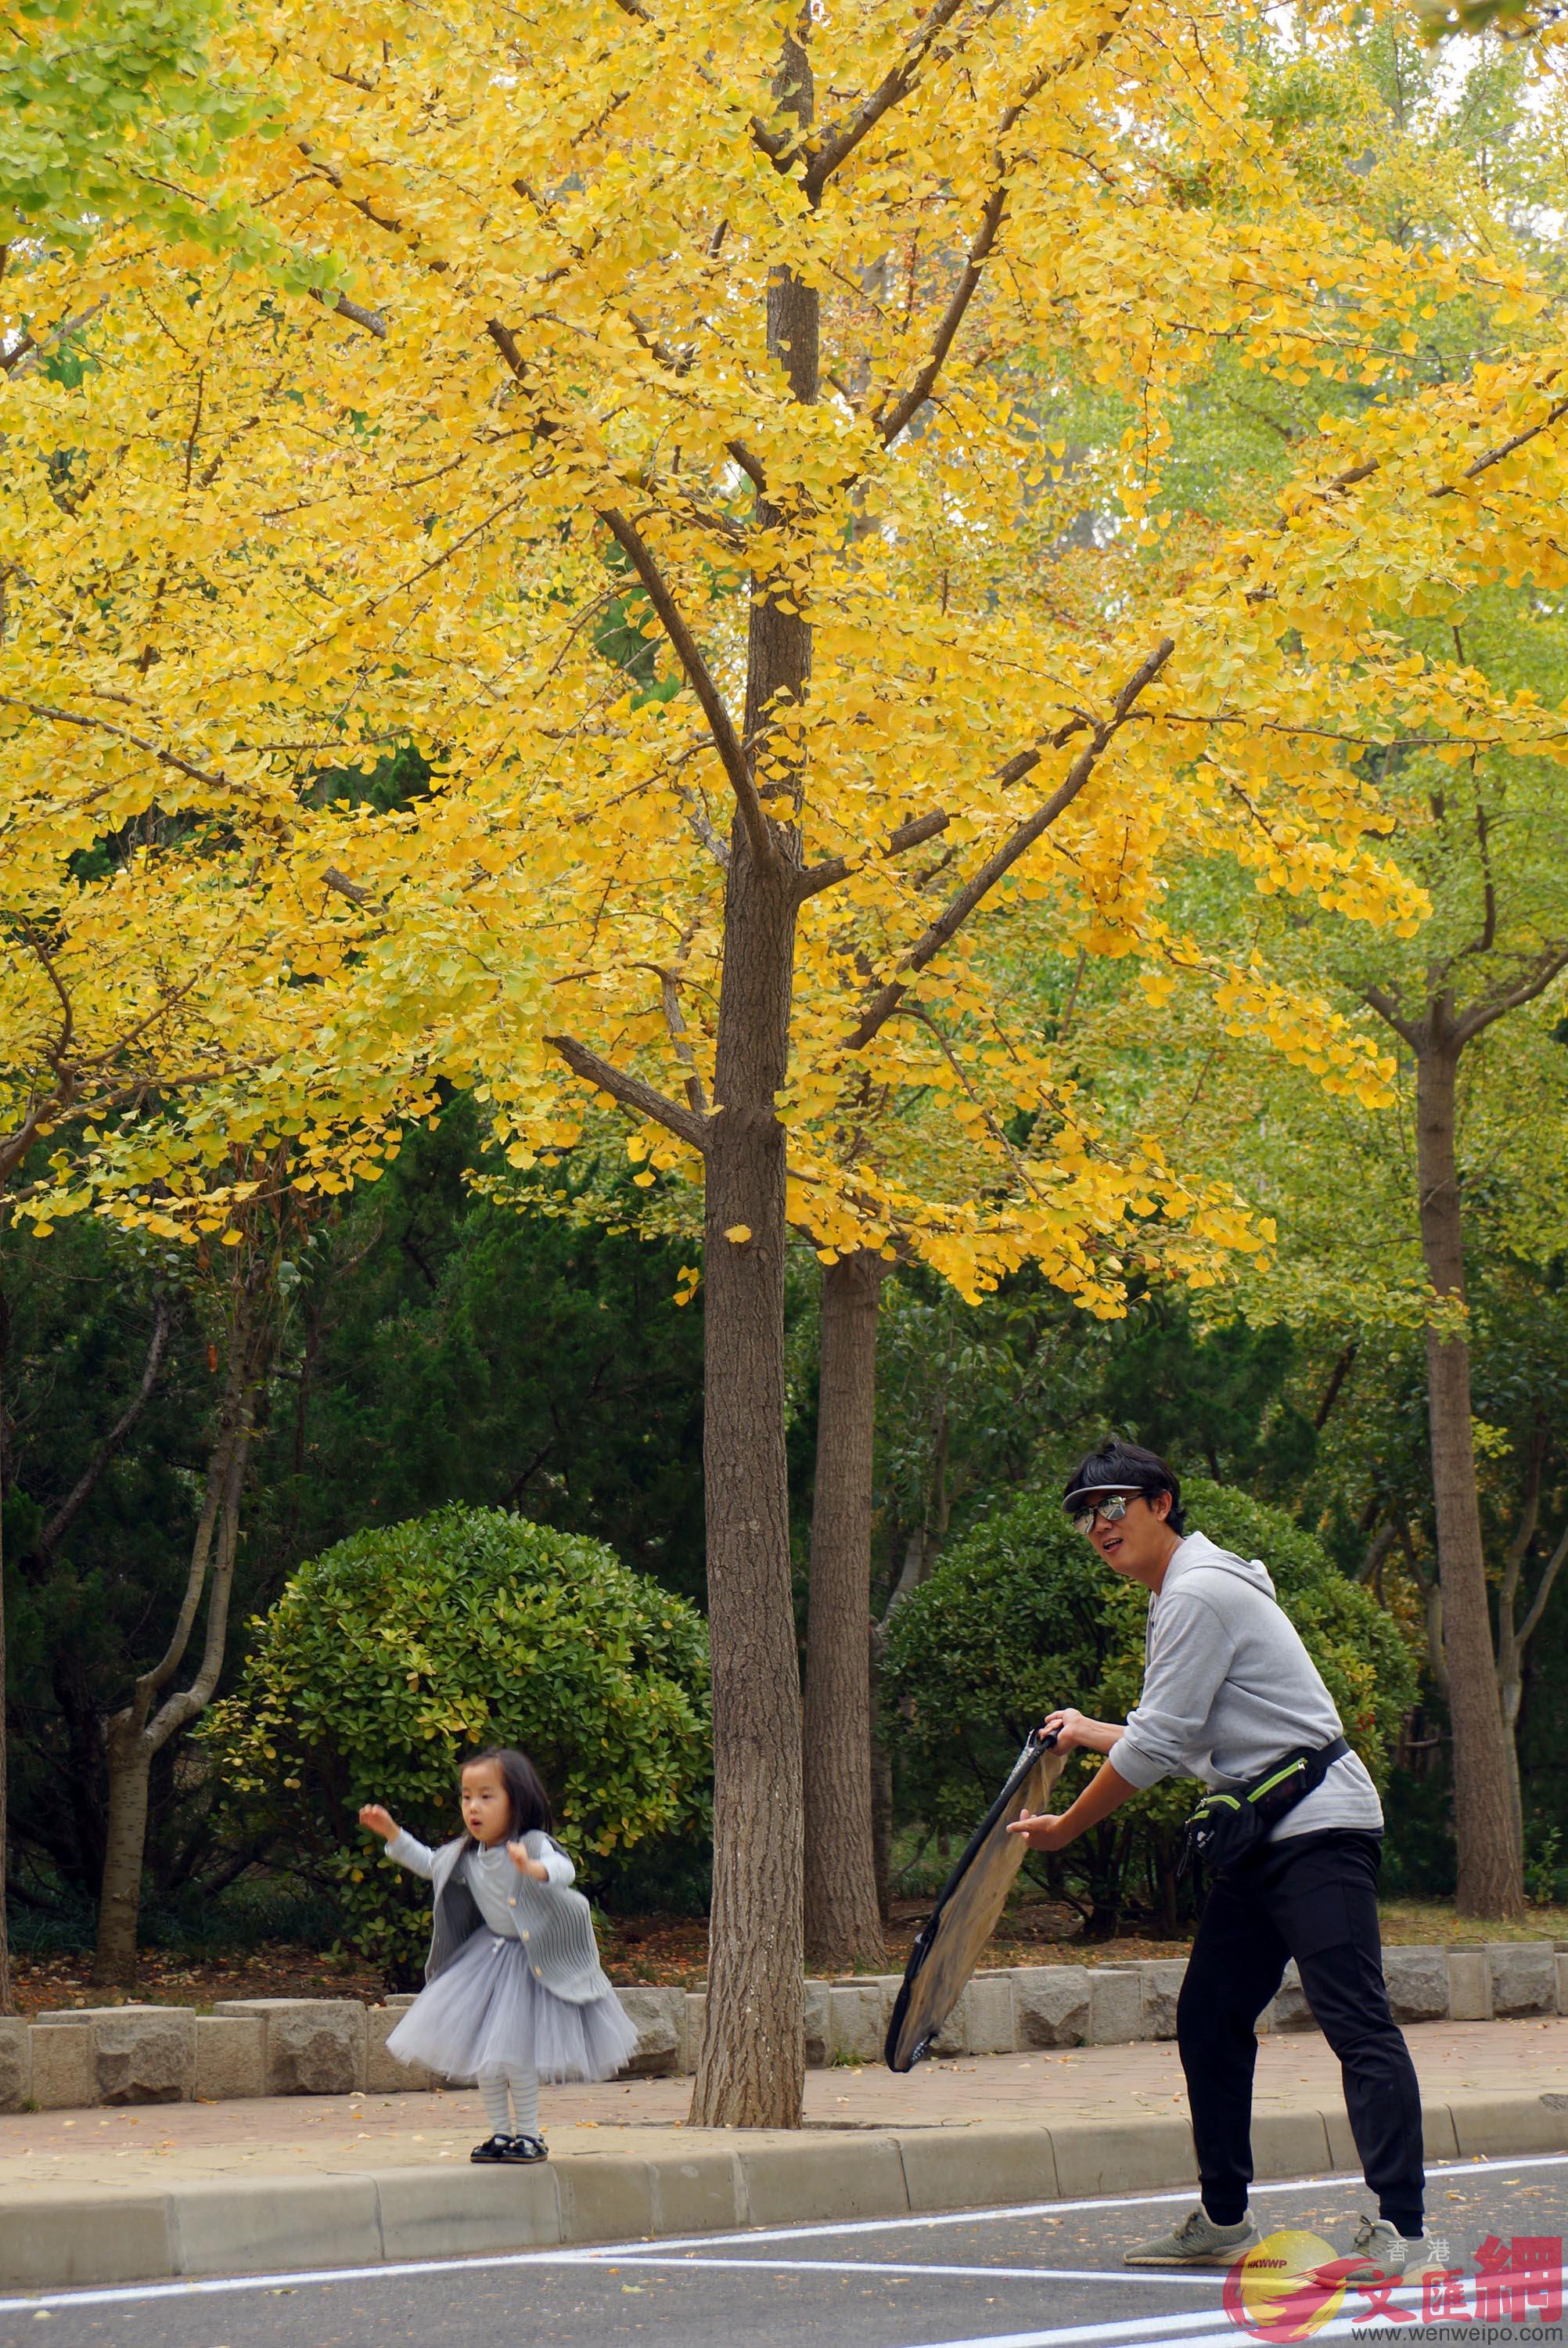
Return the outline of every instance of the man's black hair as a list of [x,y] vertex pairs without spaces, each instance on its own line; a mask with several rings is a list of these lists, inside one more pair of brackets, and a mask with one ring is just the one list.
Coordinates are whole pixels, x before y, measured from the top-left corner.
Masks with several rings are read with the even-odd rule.
[[1184,1512],[1181,1505],[1179,1482],[1173,1471],[1155,1454],[1139,1446],[1112,1438],[1099,1450],[1084,1457],[1070,1476],[1063,1493],[1063,1505],[1071,1509],[1077,1496],[1095,1488],[1112,1488],[1139,1492],[1151,1500],[1161,1492],[1171,1494],[1171,1508],[1165,1520],[1173,1533],[1180,1536],[1185,1532]]

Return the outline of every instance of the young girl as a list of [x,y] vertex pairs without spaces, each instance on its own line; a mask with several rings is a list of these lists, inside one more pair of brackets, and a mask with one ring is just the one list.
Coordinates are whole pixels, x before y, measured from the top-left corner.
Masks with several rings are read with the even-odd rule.
[[538,2131],[538,2079],[600,2079],[613,2075],[635,2050],[637,2038],[601,1969],[588,1900],[572,1890],[574,1863],[553,1839],[549,1800],[531,1762],[518,1751],[490,1747],[460,1765],[460,1801],[466,1833],[434,1852],[399,1828],[384,1807],[372,1803],[360,1809],[360,1824],[385,1838],[387,1857],[435,1883],[435,1915],[425,1987],[385,2041],[394,2054],[446,2076],[477,2080],[491,2135],[471,2153],[475,2162],[534,2162],[548,2157]]

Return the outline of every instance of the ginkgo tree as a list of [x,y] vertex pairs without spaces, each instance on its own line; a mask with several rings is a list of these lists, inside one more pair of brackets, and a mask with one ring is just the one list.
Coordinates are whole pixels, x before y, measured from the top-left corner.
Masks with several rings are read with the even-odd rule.
[[[1061,1176],[1075,1127],[1050,1070],[988,1035],[990,929],[1071,875],[1088,945],[1207,970],[1225,1003],[1350,1091],[1381,1098],[1389,1068],[1366,1028],[1236,952],[1208,952],[1164,917],[1161,870],[1176,840],[1345,916],[1414,928],[1425,901],[1383,854],[1384,806],[1358,757],[1389,738],[1547,740],[1553,714],[1390,638],[1379,619],[1477,534],[1477,479],[1517,498],[1551,420],[1545,329],[1450,400],[1399,399],[1422,308],[1461,296],[1528,319],[1539,301],[1498,220],[1410,247],[1373,236],[1252,103],[1251,15],[1206,27],[1157,0],[1079,0],[1048,10],[940,0],[916,21],[869,0],[826,11],[594,5],[374,16],[287,2],[235,29],[241,64],[264,62],[288,135],[235,150],[238,181],[294,244],[343,260],[333,310],[124,241],[84,273],[104,312],[95,399],[105,466],[93,519],[147,621],[111,644],[51,646],[48,705],[83,711],[83,661],[133,716],[148,762],[173,746],[265,796],[302,747],[347,765],[374,738],[419,739],[441,784],[406,810],[310,809],[308,869],[339,873],[393,982],[385,1017],[416,1020],[450,1076],[484,1088],[520,1160],[569,1144],[579,1126],[562,1070],[644,1121],[650,1163],[701,1172],[705,1220],[707,1469],[717,1787],[712,1977],[694,2117],[794,2124],[802,2078],[800,1728],[784,1480],[783,1276],[792,1211],[832,1253],[884,1243],[888,1175],[824,1141],[856,1082],[947,1094],[960,1130],[1033,1117]],[[1282,510],[1144,597],[1063,621],[1036,563],[1080,510],[1047,398],[1020,396],[1021,356],[1053,343],[1129,401],[1134,419],[1108,459],[1129,544],[1157,559],[1169,400],[1222,342],[1256,371],[1376,383],[1396,405],[1363,447],[1314,446]],[[932,1220],[927,1249],[962,1289],[1050,1238],[1056,1210],[1045,1180]],[[629,690],[594,644],[630,573],[646,599],[671,696]],[[178,487],[127,502],[154,445],[181,460]]]

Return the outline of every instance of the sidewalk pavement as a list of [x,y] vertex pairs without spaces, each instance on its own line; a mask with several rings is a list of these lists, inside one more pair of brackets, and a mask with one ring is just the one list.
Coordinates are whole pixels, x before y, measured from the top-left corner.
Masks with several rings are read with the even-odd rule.
[[[835,2067],[807,2075],[804,2132],[692,2130],[684,2125],[691,2082],[681,2078],[544,2089],[541,2105],[552,2157],[546,2168],[474,2170],[466,2156],[484,2127],[473,2091],[279,2099],[0,2116],[0,2283],[21,2288],[474,2253],[530,2247],[1181,2187],[1194,2172],[1175,2046],[1142,2044],[929,2062],[904,2078],[878,2067]],[[1410,2025],[1406,2032],[1421,2081],[1432,2158],[1568,2149],[1568,2019]],[[1269,2035],[1259,2043],[1255,2144],[1260,2178],[1355,2168],[1334,2057],[1316,2032]]]

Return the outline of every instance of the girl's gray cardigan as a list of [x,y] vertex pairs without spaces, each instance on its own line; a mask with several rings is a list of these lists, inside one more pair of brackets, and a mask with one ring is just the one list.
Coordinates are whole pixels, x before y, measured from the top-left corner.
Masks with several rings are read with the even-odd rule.
[[[518,1869],[507,1900],[508,1910],[535,1976],[545,1989],[569,2003],[585,2004],[613,1993],[600,1965],[589,1903],[582,1894],[569,1887],[536,1881]],[[446,1968],[475,1932],[487,1927],[459,1864],[471,1843],[466,1835],[431,1851],[405,1831],[386,1844],[387,1856],[434,1882],[434,1930],[425,1975],[431,1982]],[[536,1829],[520,1838],[532,1859],[543,1859],[557,1847],[548,1836]]]

